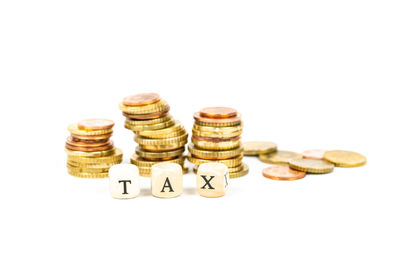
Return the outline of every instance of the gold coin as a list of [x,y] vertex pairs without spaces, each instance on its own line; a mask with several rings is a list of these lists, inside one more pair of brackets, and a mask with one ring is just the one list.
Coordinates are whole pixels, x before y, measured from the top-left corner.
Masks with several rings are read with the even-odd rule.
[[158,124],[166,121],[173,120],[172,116],[168,114],[164,116],[154,119],[144,119],[146,120],[131,119],[127,118],[125,121],[125,124],[136,126],[149,125]]
[[187,142],[186,140],[178,142],[166,144],[154,145],[145,145],[141,144],[140,146],[145,150],[155,152],[164,152],[169,151],[176,150],[180,148],[184,147]]
[[242,134],[242,131],[234,132],[230,133],[214,132],[202,132],[195,129],[192,129],[193,136],[194,135],[201,137],[218,138],[225,138],[234,137],[238,136]]
[[188,134],[186,133],[184,134],[176,137],[166,138],[160,138],[156,139],[144,138],[137,135],[134,138],[135,141],[140,145],[155,146],[159,146],[173,144],[179,143],[185,141],[187,142]]
[[335,151],[327,151],[324,156],[324,159],[334,164],[339,167],[357,167],[366,164],[366,157],[358,153],[349,151],[337,150],[333,150]]
[[[239,171],[243,170],[244,166],[244,163],[241,163],[240,165],[233,167],[228,168],[228,172],[231,173],[239,172]],[[193,169],[194,173],[198,173],[197,172],[199,165],[194,165]]]
[[192,139],[191,139],[193,143],[197,148],[209,150],[228,150],[238,148],[240,145],[241,147],[241,141],[240,139],[232,141],[214,142],[205,141],[196,139],[192,137]]
[[243,154],[235,158],[222,160],[210,160],[197,158],[189,154],[188,156],[188,160],[194,164],[197,165],[201,165],[202,163],[213,162],[223,163],[224,164],[229,168],[237,166],[241,164],[243,156]]
[[[145,177],[151,177],[151,167],[143,167],[142,166],[138,167],[139,169],[139,175]],[[182,166],[182,172],[183,174],[187,174],[189,170],[189,168],[185,165]]]
[[261,154],[259,155],[259,159],[264,162],[272,164],[287,164],[290,160],[295,159],[301,159],[302,157],[302,155],[298,153],[287,151],[278,150],[278,151],[267,154]]
[[[85,156],[84,154],[80,154],[72,153],[77,151],[67,151],[67,160],[83,163],[101,164],[106,163],[114,162],[122,160],[122,156],[123,156],[122,150],[118,148],[114,148],[103,155],[101,153],[97,154],[95,154],[94,158],[92,153],[96,153],[97,152],[89,152],[89,157]],[[84,152],[82,153],[88,154],[88,152]],[[107,152],[105,151],[100,151],[103,152]]]
[[334,168],[334,165],[324,160],[308,159],[303,159],[293,159],[289,161],[289,167],[295,170],[309,173],[320,174],[332,172]]
[[184,128],[179,121],[176,121],[174,125],[170,127],[157,130],[139,131],[136,133],[142,137],[151,138],[169,138],[179,136],[185,134],[186,132]]
[[103,163],[91,163],[76,161],[68,159],[67,161],[67,165],[72,167],[81,168],[92,168],[99,169],[104,168],[109,168],[114,165],[118,164],[122,162],[122,159],[117,160],[109,162]]
[[144,159],[135,154],[133,154],[130,160],[132,164],[143,167],[150,167],[157,163],[164,162],[174,163],[183,164],[185,160],[185,157],[181,156],[177,158],[169,160],[162,161],[162,160],[153,161],[147,160]]
[[[234,126],[221,127],[205,126],[198,125],[197,123],[194,123],[192,129],[194,134],[201,137],[223,138],[227,138],[237,136],[241,134],[243,129],[243,124],[241,123],[240,125]],[[202,133],[200,134],[195,134],[195,132],[198,133]]]
[[87,173],[104,173],[108,172],[109,168],[88,168],[78,167],[72,166],[67,163],[67,168],[72,172],[76,173],[80,172]]
[[230,179],[242,177],[248,174],[249,170],[249,168],[247,164],[243,163],[242,162],[243,168],[243,169],[237,172],[230,172],[229,175]]
[[243,151],[243,147],[239,147],[231,150],[222,150],[218,151],[212,150],[204,150],[196,148],[193,144],[194,143],[189,143],[188,148],[189,152],[194,156],[198,158],[207,159],[220,159],[218,160],[233,158],[239,156]]
[[133,125],[129,124],[128,120],[126,120],[124,125],[125,127],[126,128],[136,132],[142,131],[155,130],[163,129],[169,127],[173,126],[175,122],[173,121],[175,120],[168,120],[160,123],[152,124],[137,125]]
[[139,147],[136,147],[136,154],[140,157],[147,159],[159,159],[175,157],[182,155],[184,153],[185,149],[186,148],[182,147],[176,150],[174,150],[163,152],[156,152],[146,151]]
[[155,113],[160,112],[166,110],[168,106],[169,107],[168,103],[164,100],[160,100],[160,101],[155,103],[143,106],[127,106],[122,103],[119,104],[119,109],[128,114],[140,115],[142,114]]
[[77,135],[88,136],[103,135],[107,134],[111,134],[113,131],[112,129],[94,130],[88,131],[84,130],[80,130],[77,125],[78,124],[70,124],[68,127],[68,131],[72,134]]
[[92,179],[103,178],[107,178],[108,176],[108,172],[100,173],[93,173],[79,172],[75,172],[68,169],[68,173],[73,176],[81,178],[88,178]]
[[[104,157],[108,156],[113,155],[116,153],[116,149],[114,148],[107,150],[103,151],[87,152],[70,150],[66,148],[65,147],[66,154],[67,152],[68,157],[75,157],[94,158]],[[121,152],[122,154],[122,151]]]
[[244,155],[246,156],[250,156],[262,154],[267,154],[273,152],[275,152],[277,150],[277,146],[276,144],[272,142],[257,141],[254,141],[250,142],[245,142],[243,143],[244,151]]

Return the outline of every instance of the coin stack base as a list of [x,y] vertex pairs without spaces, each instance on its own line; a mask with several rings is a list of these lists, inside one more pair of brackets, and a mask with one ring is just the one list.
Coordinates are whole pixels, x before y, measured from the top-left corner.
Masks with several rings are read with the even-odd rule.
[[217,162],[225,164],[228,168],[230,178],[236,178],[244,176],[250,171],[248,165],[242,162],[243,154],[243,147],[241,141],[241,136],[243,125],[240,114],[234,108],[216,107],[211,108],[205,108],[194,114],[195,121],[192,130],[193,134],[188,148],[190,153],[188,158],[194,165],[194,170],[196,173],[200,164],[210,162]]
[[184,173],[188,173],[188,169],[185,165],[185,159],[184,152],[188,137],[188,134],[180,122],[174,120],[169,113],[170,108],[167,102],[161,98],[157,93],[144,93],[125,97],[119,106],[126,118],[125,123],[125,128],[132,130],[135,135],[134,139],[138,144],[134,153],[130,158],[131,163],[138,166],[140,175],[146,177],[151,176],[151,167],[155,164],[162,162],[166,162],[177,163],[181,165]]
[[66,141],[65,150],[67,154],[67,168],[70,175],[82,178],[104,178],[108,177],[109,168],[114,165],[122,162],[122,151],[119,149],[114,147],[113,143],[110,139],[114,122],[104,119],[91,119],[87,120],[84,120],[78,123],[70,125],[68,129],[71,134]]

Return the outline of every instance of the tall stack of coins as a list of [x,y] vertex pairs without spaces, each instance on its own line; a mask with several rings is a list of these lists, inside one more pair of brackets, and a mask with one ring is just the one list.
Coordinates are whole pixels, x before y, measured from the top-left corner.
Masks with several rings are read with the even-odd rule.
[[194,114],[195,121],[192,130],[193,134],[188,148],[190,153],[188,160],[195,164],[194,171],[196,172],[199,165],[206,162],[218,162],[223,163],[228,167],[230,178],[235,178],[243,176],[247,174],[249,170],[248,166],[242,162],[243,154],[243,147],[241,143],[241,136],[243,125],[240,114],[235,109],[226,107],[212,107],[205,108]]
[[135,153],[131,157],[131,163],[137,165],[141,176],[151,176],[151,166],[160,162],[169,162],[181,164],[184,172],[188,171],[184,164],[185,158],[183,155],[188,137],[187,132],[179,121],[175,121],[169,113],[170,108],[167,102],[161,98],[157,93],[143,93],[125,97],[119,107],[126,118],[125,123],[125,128],[132,130],[135,135],[134,139],[138,144]]
[[68,130],[71,134],[66,141],[65,150],[67,154],[67,168],[70,175],[83,178],[104,178],[108,177],[108,171],[111,166],[122,162],[122,152],[119,148],[114,148],[113,142],[109,139],[112,135],[112,127],[115,125],[113,121],[105,119],[87,119],[68,126]]

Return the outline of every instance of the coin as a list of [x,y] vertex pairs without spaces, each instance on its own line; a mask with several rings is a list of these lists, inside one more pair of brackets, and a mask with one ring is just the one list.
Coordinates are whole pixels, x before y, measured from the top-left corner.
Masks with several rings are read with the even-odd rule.
[[201,138],[201,139],[193,135],[192,136],[191,140],[196,147],[201,149],[210,150],[227,150],[234,149],[242,145],[241,144],[240,136],[238,136],[237,140],[227,141],[220,141],[216,142],[212,141],[207,141]]
[[213,162],[223,163],[224,164],[229,168],[237,166],[241,164],[243,156],[243,154],[242,154],[235,158],[222,160],[210,160],[197,158],[190,154],[188,156],[188,160],[194,164],[197,165],[201,165],[202,163]]
[[152,104],[157,102],[161,100],[159,94],[155,93],[141,93],[139,94],[128,96],[124,98],[122,103],[127,106],[140,106]]
[[175,150],[185,146],[185,145],[187,142],[187,140],[183,140],[185,141],[178,141],[180,142],[162,144],[150,145],[152,144],[148,145],[140,144],[140,146],[144,149],[148,151],[157,152],[163,152]]
[[112,120],[104,119],[87,119],[85,120],[79,121],[77,125],[78,129],[87,131],[100,130],[105,130],[110,129],[114,126],[114,122]]
[[294,152],[278,150],[278,151],[267,154],[261,154],[259,155],[259,159],[264,162],[272,164],[284,164],[288,163],[291,159],[301,159],[302,157],[302,155]]
[[174,125],[170,127],[157,130],[138,131],[138,135],[139,135],[143,137],[152,138],[167,138],[174,137],[182,135],[186,133],[185,129],[179,121],[176,121]]
[[80,130],[77,125],[78,124],[70,124],[68,127],[68,131],[72,134],[78,135],[89,136],[101,135],[110,134],[113,132],[112,129],[93,130],[92,131]]
[[[239,172],[239,171],[243,170],[244,166],[242,162],[240,165],[233,167],[228,168],[229,173]],[[199,166],[198,165],[194,165],[193,169],[194,173],[198,173],[197,172]]]
[[237,172],[230,172],[229,174],[229,178],[232,179],[242,177],[248,174],[249,170],[249,168],[247,164],[243,163],[242,162],[243,168],[243,169]]
[[148,126],[162,123],[168,121],[173,121],[173,117],[168,114],[167,114],[163,117],[162,117],[154,119],[143,120],[131,119],[127,118],[125,121],[126,126],[127,125],[136,126]]
[[132,114],[124,112],[123,113],[124,116],[131,119],[142,120],[156,119],[167,115],[171,107],[167,106],[166,105],[165,109],[158,112],[154,112],[145,114]]
[[86,140],[90,141],[97,140],[106,140],[108,139],[113,135],[111,134],[98,135],[90,136],[81,135],[71,134],[71,137],[75,140]]
[[287,165],[274,165],[263,169],[262,173],[264,177],[276,180],[286,180],[288,181],[293,180],[297,180],[305,177],[306,173],[301,171],[297,171],[292,169]]
[[334,168],[334,164],[331,163],[324,160],[308,159],[303,159],[293,159],[289,161],[289,164],[290,168],[300,171],[306,172],[309,173],[320,174],[332,172]]
[[161,145],[174,144],[179,143],[183,141],[187,142],[188,134],[186,133],[184,134],[176,137],[166,138],[158,138],[156,139],[144,138],[137,135],[135,135],[134,140],[140,145],[155,145],[153,146]]
[[135,154],[133,154],[130,159],[131,163],[138,166],[145,166],[150,167],[155,164],[158,163],[162,162],[166,162],[182,164],[184,163],[185,157],[181,156],[177,158],[170,160],[163,161],[159,160],[155,161],[146,160],[142,158]]
[[220,127],[227,126],[233,126],[239,124],[241,121],[241,115],[238,113],[236,116],[222,119],[214,118],[202,117],[200,114],[200,112],[196,112],[195,114],[194,112],[194,118],[196,122],[200,122],[203,124],[201,125],[210,126],[222,126]]
[[244,148],[244,155],[246,156],[250,156],[269,153],[274,152],[277,150],[277,146],[276,144],[272,142],[257,141],[254,141],[250,142],[244,142],[243,146]]
[[160,101],[155,103],[143,106],[126,106],[122,103],[119,104],[119,108],[124,112],[129,114],[140,115],[165,111],[167,107],[169,107],[168,103],[164,100],[160,100]]
[[200,110],[200,114],[202,117],[213,118],[220,118],[218,119],[224,118],[228,118],[233,117],[237,115],[237,111],[235,109],[227,107],[208,107]]
[[193,135],[199,136],[200,137],[219,138],[225,138],[236,137],[242,134],[242,128],[240,127],[236,127],[235,125],[236,128],[221,130],[220,129],[222,128],[215,128],[212,132],[211,129],[207,130],[203,129],[201,130],[195,129],[198,127],[193,127],[192,130]]
[[104,142],[95,142],[81,141],[83,142],[78,141],[74,141],[72,137],[71,136],[67,138],[66,144],[70,145],[71,146],[75,146],[87,148],[94,147],[101,147],[108,146],[112,144],[112,142],[111,140],[107,140]]
[[314,150],[307,150],[302,153],[303,157],[309,159],[313,159],[322,160],[326,151],[327,150],[316,149],[312,149]]
[[192,143],[188,145],[188,149],[191,154],[197,158],[214,160],[221,160],[225,159],[234,158],[242,154],[243,150],[243,147],[239,147],[231,150],[222,150],[218,151],[210,150],[204,150],[196,148],[193,144],[194,143]]
[[109,169],[109,167],[103,168],[91,168],[77,167],[73,166],[68,163],[67,162],[67,167],[69,171],[76,173],[107,173]]
[[366,157],[358,153],[350,151],[339,150],[335,150],[333,151],[327,151],[324,156],[324,159],[334,164],[339,167],[356,167],[364,165],[367,162]]
[[[140,166],[138,167],[139,169],[139,175],[145,177],[151,177],[151,172],[152,168],[150,167],[144,167]],[[187,174],[189,170],[189,168],[185,165],[182,166],[182,172],[183,174]]]
[[107,178],[108,176],[108,172],[100,173],[90,173],[80,172],[76,172],[72,170],[68,169],[68,173],[73,176],[81,178],[89,178],[93,179],[100,178]]
[[110,140],[110,144],[104,146],[96,147],[84,147],[74,146],[67,143],[65,144],[65,148],[69,149],[70,150],[86,152],[92,152],[108,150],[112,148],[113,148],[113,142],[111,141]]
[[98,158],[110,156],[115,154],[119,154],[119,150],[122,155],[122,151],[118,149],[112,148],[108,150],[99,151],[91,152],[76,151],[72,150],[66,148],[65,150],[69,158],[70,157],[75,157],[94,158]]
[[141,148],[142,147],[137,146],[135,151],[138,156],[147,159],[160,159],[173,158],[183,154],[185,149],[184,147],[178,148],[180,149],[170,151],[162,152],[156,152],[146,151]]

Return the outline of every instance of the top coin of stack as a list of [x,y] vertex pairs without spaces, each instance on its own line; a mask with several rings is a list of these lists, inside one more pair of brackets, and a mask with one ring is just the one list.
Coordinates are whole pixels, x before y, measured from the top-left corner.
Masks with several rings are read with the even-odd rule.
[[69,125],[68,129],[71,134],[66,141],[65,150],[67,154],[67,163],[68,173],[74,176],[85,178],[104,178],[108,176],[108,171],[110,167],[121,162],[122,162],[122,151],[114,147],[113,142],[109,139],[112,135],[112,127],[115,125],[113,121],[105,119],[87,119],[74,124]]
[[139,167],[140,176],[151,176],[151,166],[160,162],[172,162],[180,164],[183,168],[183,172],[188,170],[184,165],[184,147],[187,142],[188,135],[185,129],[179,122],[174,120],[169,114],[169,104],[156,93],[143,93],[125,97],[118,107],[123,111],[123,115],[126,117],[125,124],[125,128],[132,130],[135,134],[134,140],[140,145],[136,147],[136,153],[131,158],[131,162]]
[[240,114],[235,109],[226,107],[210,107],[204,108],[193,115],[195,120],[192,131],[193,133],[191,140],[192,142],[189,146],[189,161],[195,164],[195,172],[200,164],[207,162],[217,162],[224,163],[229,168],[230,178],[242,177],[248,173],[248,166],[242,162],[243,154],[243,148],[241,142],[241,136],[243,125]]

